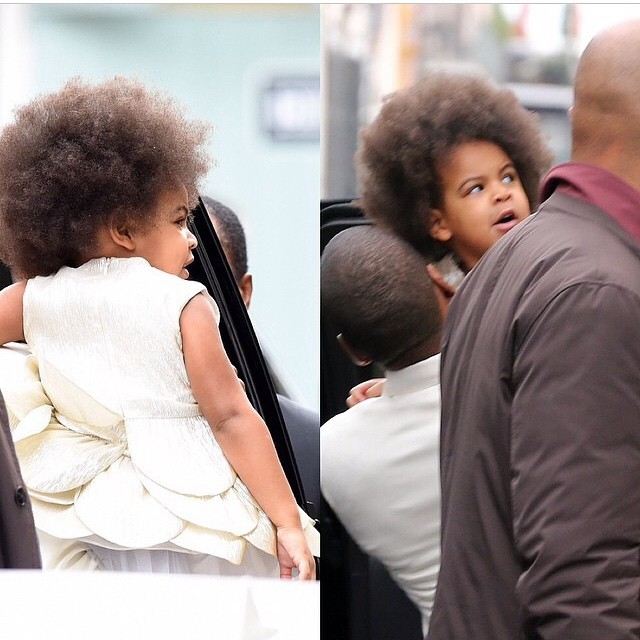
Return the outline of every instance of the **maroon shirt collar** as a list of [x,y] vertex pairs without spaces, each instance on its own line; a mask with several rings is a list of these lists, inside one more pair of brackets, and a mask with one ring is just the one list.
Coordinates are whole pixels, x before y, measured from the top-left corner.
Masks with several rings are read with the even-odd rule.
[[545,200],[555,191],[586,201],[603,210],[638,241],[640,241],[640,193],[613,174],[601,168],[587,164],[575,162],[569,162],[557,166],[550,171],[544,179],[541,188],[541,201]]

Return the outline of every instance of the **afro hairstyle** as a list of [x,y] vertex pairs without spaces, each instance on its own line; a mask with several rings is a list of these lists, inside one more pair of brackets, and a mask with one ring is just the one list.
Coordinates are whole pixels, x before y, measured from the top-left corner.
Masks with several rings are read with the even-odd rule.
[[447,247],[429,236],[430,211],[442,205],[442,189],[438,168],[459,144],[475,141],[491,142],[502,148],[517,170],[532,211],[538,206],[540,180],[552,163],[552,155],[538,124],[538,116],[522,107],[513,92],[496,84],[486,77],[466,71],[430,71],[414,85],[387,98],[375,120],[361,131],[356,160],[360,198],[359,203],[367,216],[398,234],[430,260],[437,260],[450,251]]
[[199,181],[206,175],[210,163],[205,149],[211,127],[203,122],[187,120],[169,96],[148,90],[137,80],[115,77],[98,84],[91,84],[74,77],[57,92],[40,96],[16,111],[15,120],[0,134],[0,259],[11,268],[14,277],[24,278],[52,274],[63,266],[78,266],[96,249],[99,230],[114,221],[126,221],[131,229],[146,230],[154,223],[154,205],[164,190],[186,187],[190,208],[196,205]]

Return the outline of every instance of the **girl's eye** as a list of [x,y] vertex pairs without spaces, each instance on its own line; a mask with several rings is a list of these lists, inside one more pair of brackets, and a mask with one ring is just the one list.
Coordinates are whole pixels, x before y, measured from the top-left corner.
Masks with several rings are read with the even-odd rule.
[[502,178],[502,182],[505,184],[509,184],[513,182],[515,182],[516,178],[513,174],[507,174]]
[[472,194],[479,193],[481,192],[483,188],[482,185],[478,184],[473,186],[467,191],[467,194]]
[[194,217],[192,213],[190,213],[186,216],[182,217],[176,221],[176,224],[181,228],[185,228],[190,224],[193,222]]

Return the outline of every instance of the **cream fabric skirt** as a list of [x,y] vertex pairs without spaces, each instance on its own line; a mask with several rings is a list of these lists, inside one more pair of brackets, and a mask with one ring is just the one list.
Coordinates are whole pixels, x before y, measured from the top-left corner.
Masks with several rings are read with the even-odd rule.
[[141,572],[172,574],[201,574],[217,576],[226,576],[279,577],[279,567],[275,557],[260,550],[250,544],[247,545],[242,563],[236,565],[224,559],[211,555],[152,549],[128,550],[115,550],[84,542],[58,539],[38,530],[39,541],[44,570],[108,571]]
[[279,569],[278,564],[274,557],[248,544],[241,565],[235,565],[223,559],[208,555],[159,550],[114,550],[88,545],[90,553],[94,554],[98,561],[101,569],[107,571],[201,574],[221,576],[279,577]]

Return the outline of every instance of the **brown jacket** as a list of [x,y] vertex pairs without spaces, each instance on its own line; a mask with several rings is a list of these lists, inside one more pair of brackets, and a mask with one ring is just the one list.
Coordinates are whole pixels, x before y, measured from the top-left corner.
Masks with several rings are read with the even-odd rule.
[[30,501],[20,473],[3,398],[0,393],[0,568],[11,569],[21,569],[40,568],[41,561]]
[[592,640],[623,640],[640,636],[640,245],[604,212],[584,202],[556,193],[532,216],[493,247],[465,280],[449,311],[442,352],[442,565],[428,640]]

